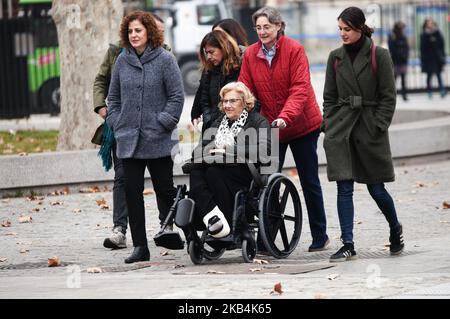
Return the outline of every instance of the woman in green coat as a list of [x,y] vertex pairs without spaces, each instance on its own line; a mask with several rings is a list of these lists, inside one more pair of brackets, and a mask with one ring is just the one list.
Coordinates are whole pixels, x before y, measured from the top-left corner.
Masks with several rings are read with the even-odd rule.
[[404,246],[401,225],[398,220],[393,200],[384,187],[384,183],[394,181],[394,173],[390,148],[388,130],[394,113],[396,102],[396,92],[393,67],[389,53],[386,49],[375,46],[371,39],[373,30],[365,24],[365,16],[361,9],[354,7],[349,7],[342,12],[338,18],[338,24],[343,45],[329,54],[324,91],[324,114],[322,130],[325,134],[324,144],[327,160],[328,180],[337,182],[337,204],[343,247],[330,257],[330,261],[345,261],[356,257],[353,240],[353,223],[354,217],[353,196],[354,182],[366,184],[370,194],[388,221],[390,228],[390,254],[399,254]]

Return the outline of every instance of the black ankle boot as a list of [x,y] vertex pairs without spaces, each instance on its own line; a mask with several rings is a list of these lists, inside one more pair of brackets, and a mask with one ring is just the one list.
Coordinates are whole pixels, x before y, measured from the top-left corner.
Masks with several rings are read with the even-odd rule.
[[125,263],[129,264],[130,263],[138,262],[143,261],[149,261],[150,257],[150,253],[148,247],[146,246],[136,246],[134,249],[133,253],[127,258],[125,259]]

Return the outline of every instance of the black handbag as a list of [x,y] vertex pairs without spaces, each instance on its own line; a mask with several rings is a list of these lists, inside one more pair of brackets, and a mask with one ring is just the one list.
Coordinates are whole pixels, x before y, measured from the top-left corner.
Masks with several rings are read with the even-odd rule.
[[104,123],[102,123],[96,130],[91,140],[92,143],[98,145],[102,145],[103,137]]

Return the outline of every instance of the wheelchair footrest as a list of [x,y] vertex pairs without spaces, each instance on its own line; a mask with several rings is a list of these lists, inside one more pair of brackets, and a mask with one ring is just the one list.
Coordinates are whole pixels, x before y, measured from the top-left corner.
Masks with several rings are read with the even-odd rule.
[[168,231],[160,233],[159,233],[154,236],[154,241],[156,246],[160,246],[168,249],[175,250],[179,250],[184,249],[184,242],[181,237],[179,233],[174,231]]

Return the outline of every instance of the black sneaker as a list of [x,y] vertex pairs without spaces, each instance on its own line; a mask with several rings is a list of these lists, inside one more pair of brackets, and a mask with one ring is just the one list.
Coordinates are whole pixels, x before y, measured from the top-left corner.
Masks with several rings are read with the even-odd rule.
[[390,254],[392,255],[396,255],[400,254],[403,250],[404,248],[404,244],[402,226],[400,223],[399,226],[390,230],[390,235],[389,239],[390,243]]
[[337,252],[330,257],[330,262],[338,262],[352,260],[357,258],[357,255],[354,249],[354,244],[352,243],[344,243],[344,246],[340,248]]

